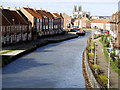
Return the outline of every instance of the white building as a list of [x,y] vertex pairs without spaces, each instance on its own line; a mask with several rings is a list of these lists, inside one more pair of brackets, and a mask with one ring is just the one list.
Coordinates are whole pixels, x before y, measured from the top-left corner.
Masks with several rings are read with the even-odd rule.
[[110,19],[92,19],[91,22],[91,28],[94,28],[106,30],[110,30]]
[[86,12],[82,11],[82,7],[79,5],[75,5],[73,9],[73,18],[77,18],[88,17],[89,19],[90,15],[90,12]]

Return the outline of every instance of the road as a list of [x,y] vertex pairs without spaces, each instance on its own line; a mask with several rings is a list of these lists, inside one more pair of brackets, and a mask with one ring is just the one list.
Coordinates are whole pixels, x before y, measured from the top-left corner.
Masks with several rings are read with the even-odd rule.
[[2,69],[2,87],[5,88],[85,88],[85,81],[82,72],[82,53],[86,46],[87,40],[89,36],[88,32],[87,35],[79,37],[79,38],[69,40],[57,43],[49,44],[45,46],[41,47],[34,51],[14,61]]

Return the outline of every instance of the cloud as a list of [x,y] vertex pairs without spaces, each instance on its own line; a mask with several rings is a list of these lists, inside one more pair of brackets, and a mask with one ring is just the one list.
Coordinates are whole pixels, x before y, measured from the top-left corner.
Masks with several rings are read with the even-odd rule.
[[50,2],[118,2],[120,0],[0,0],[3,2],[47,2],[45,3]]

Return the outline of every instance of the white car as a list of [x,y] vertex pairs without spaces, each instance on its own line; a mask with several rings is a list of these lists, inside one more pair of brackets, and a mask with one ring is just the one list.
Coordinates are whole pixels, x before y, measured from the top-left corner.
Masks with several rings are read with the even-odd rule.
[[94,34],[96,35],[100,35],[102,33],[98,31],[95,31]]

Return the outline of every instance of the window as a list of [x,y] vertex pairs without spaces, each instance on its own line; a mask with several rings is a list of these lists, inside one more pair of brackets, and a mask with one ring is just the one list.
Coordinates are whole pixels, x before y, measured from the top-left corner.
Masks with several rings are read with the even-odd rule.
[[39,19],[37,17],[37,22],[39,22]]
[[2,31],[2,26],[0,26],[0,31]]
[[5,31],[5,26],[2,26],[2,29],[4,33]]

